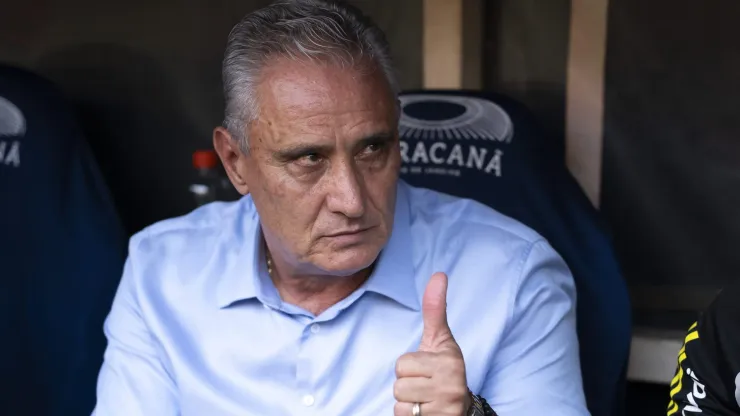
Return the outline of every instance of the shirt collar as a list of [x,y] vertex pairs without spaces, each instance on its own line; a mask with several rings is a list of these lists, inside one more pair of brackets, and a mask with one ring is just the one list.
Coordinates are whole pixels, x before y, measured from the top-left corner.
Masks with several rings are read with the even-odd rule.
[[[278,295],[266,272],[259,219],[250,196],[246,196],[240,202],[243,206],[242,214],[233,228],[232,238],[227,238],[226,256],[224,260],[226,265],[219,279],[217,291],[217,300],[220,308],[228,307],[236,302],[256,298],[269,304],[279,302]],[[400,180],[397,189],[393,228],[390,239],[382,251],[372,274],[364,286],[364,290],[385,296],[411,309],[419,310],[420,306],[413,263],[410,227],[410,211],[407,185]]]
[[420,304],[416,284],[416,279],[413,261],[413,251],[411,235],[410,214],[408,187],[402,180],[398,183],[393,227],[390,239],[381,253],[372,275],[368,280],[365,286],[366,290],[380,294],[414,310],[420,310]]
[[[230,306],[236,302],[256,298],[261,288],[260,275],[264,266],[261,261],[261,234],[258,216],[250,195],[238,201],[242,206],[234,225],[227,231],[223,246],[225,267],[221,269],[218,277],[217,300],[219,307],[223,308]],[[220,258],[218,253],[215,258]]]

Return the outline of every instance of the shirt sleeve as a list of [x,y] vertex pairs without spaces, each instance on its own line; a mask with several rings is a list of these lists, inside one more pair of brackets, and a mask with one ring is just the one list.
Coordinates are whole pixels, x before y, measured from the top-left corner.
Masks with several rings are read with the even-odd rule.
[[710,416],[734,416],[740,414],[740,338],[740,291],[733,289],[726,292],[723,291],[697,322],[689,328],[683,345],[678,354],[678,363],[676,373],[671,383],[670,400],[666,415],[698,414]]
[[560,416],[589,416],[583,393],[575,315],[575,287],[570,271],[560,256],[543,240],[532,245],[522,262],[521,280],[515,295],[510,321],[501,346],[494,356],[494,363],[486,380],[481,394],[487,399],[493,409],[501,416],[527,416],[556,414]]
[[148,329],[137,300],[135,260],[135,252],[133,249],[125,264],[123,275],[110,312],[106,320],[104,329],[108,342],[97,384],[97,403],[92,416],[179,416],[179,410],[176,386],[161,359],[161,352],[156,340]]

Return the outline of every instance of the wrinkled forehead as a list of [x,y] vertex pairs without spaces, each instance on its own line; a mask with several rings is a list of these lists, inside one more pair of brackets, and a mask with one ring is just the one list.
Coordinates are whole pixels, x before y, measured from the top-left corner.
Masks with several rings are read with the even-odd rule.
[[253,125],[254,133],[275,145],[300,138],[317,138],[351,140],[358,140],[365,136],[393,131],[397,128],[397,108],[394,95],[382,72],[371,67],[346,67],[321,63],[286,60],[277,61],[266,67],[257,89],[259,108],[259,117]]

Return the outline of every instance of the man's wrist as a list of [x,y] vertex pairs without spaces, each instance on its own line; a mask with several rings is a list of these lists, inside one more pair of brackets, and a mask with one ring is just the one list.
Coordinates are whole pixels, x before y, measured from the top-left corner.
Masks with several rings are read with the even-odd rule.
[[467,416],[471,415],[474,410],[474,396],[472,392],[468,389],[468,393],[465,400],[465,412],[463,416]]

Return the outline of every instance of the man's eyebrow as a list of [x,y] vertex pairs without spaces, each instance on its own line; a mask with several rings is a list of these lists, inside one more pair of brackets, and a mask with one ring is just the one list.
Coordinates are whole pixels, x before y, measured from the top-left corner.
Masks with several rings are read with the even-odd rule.
[[392,132],[379,132],[366,137],[360,140],[357,144],[358,147],[363,147],[372,144],[376,144],[389,143],[395,141],[397,135]]

